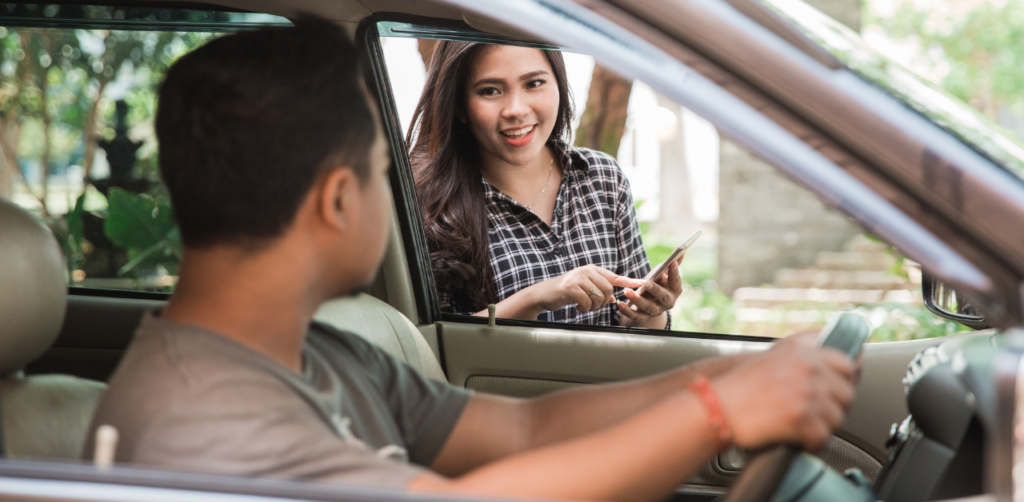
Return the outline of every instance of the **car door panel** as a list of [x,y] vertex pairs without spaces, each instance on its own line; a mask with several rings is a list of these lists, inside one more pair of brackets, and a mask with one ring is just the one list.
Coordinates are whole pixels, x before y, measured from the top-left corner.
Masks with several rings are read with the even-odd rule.
[[68,304],[63,326],[53,346],[38,359],[26,368],[28,374],[60,373],[97,380],[105,381],[113,372],[125,349],[131,340],[142,317],[146,311],[160,307],[164,304],[163,300],[96,296],[82,296],[73,294],[68,296]]
[[[766,341],[754,341],[747,337],[694,338],[600,331],[563,330],[547,327],[491,326],[443,321],[440,325],[441,338],[450,382],[473,390],[516,397],[532,397],[578,385],[617,381],[647,376],[709,357],[758,351],[768,348]],[[873,478],[885,457],[885,443],[890,425],[903,419],[907,413],[901,382],[908,364],[921,349],[938,343],[940,338],[866,345],[864,364],[857,401],[851,409],[846,423],[820,455],[841,472],[850,467],[859,467]],[[723,471],[707,465],[701,479],[722,480]]]

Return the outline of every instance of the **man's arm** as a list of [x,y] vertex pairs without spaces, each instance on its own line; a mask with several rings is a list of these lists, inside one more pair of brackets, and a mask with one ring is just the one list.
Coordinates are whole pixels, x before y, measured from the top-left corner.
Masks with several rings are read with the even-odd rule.
[[[676,392],[645,411],[603,431],[498,460],[455,479],[449,479],[430,473],[419,476],[407,485],[408,490],[508,497],[592,500],[643,501],[658,501],[691,475],[714,452],[717,445],[700,402],[689,392]],[[503,434],[496,429],[493,434]]]
[[[476,448],[491,448],[489,455],[495,455],[499,443],[507,454],[486,458],[476,454],[472,445],[458,445],[460,451],[473,456],[476,462],[491,461],[453,479],[432,473],[421,475],[406,485],[411,490],[509,497],[647,501],[658,501],[691,476],[718,446],[714,428],[709,424],[707,404],[687,390],[676,390],[628,417],[614,411],[621,403],[605,403],[608,409],[596,410],[596,414],[615,414],[606,427],[587,433],[568,424],[531,424],[532,420],[543,420],[517,412],[514,419],[504,420],[483,411],[500,409],[499,405],[464,411],[441,455],[452,454],[449,448],[472,438],[480,441]],[[750,357],[712,380],[733,443],[746,449],[784,443],[799,444],[811,451],[821,447],[843,420],[845,412],[854,395],[855,364],[836,350],[781,343],[763,356]],[[544,436],[531,431],[561,431],[572,439],[546,438],[547,445],[527,448],[529,438]],[[546,417],[553,422],[571,421],[576,410],[563,408],[570,418]],[[652,389],[661,378],[673,379],[667,375],[649,380]],[[587,419],[584,427],[596,427],[596,419]],[[602,391],[592,399],[600,400],[606,397]],[[584,406],[592,403],[589,399],[580,399]],[[446,464],[440,455],[437,464]]]
[[572,439],[603,429],[620,422],[654,405],[673,393],[682,390],[696,376],[701,374],[713,378],[734,367],[749,356],[738,355],[703,360],[687,366],[650,377],[626,382],[573,388],[531,400],[522,400],[482,394],[473,395],[445,445],[431,466],[434,471],[449,476],[456,476],[495,460],[513,454]]

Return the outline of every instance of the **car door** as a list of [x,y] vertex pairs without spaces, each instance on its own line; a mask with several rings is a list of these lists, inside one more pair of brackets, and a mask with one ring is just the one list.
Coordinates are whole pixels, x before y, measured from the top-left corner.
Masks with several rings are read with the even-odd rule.
[[[642,9],[587,1],[588,12],[571,3],[523,3],[508,12],[488,3],[452,2],[466,9],[463,21],[378,15],[362,23],[359,36],[369,51],[396,161],[392,179],[403,243],[412,273],[409,289],[416,297],[417,310],[405,312],[435,330],[449,382],[479,391],[526,398],[574,386],[616,381],[649,375],[708,357],[764,350],[772,339],[692,330],[671,332],[495,319],[491,326],[483,318],[440,313],[431,277],[429,258],[403,138],[404,129],[392,87],[393,78],[380,41],[382,37],[410,37],[422,40],[448,39],[525,45],[556,44],[590,54],[616,72],[647,81],[652,87],[701,113],[736,142],[766,159],[837,209],[855,218],[863,229],[880,236],[929,270],[953,271],[948,278],[977,288],[1008,268],[988,250],[979,258],[975,243],[963,238],[945,243],[934,236],[956,235],[921,200],[921,194],[891,181],[891,166],[859,154],[857,143],[847,142],[799,114],[800,108],[780,102],[755,83],[705,55],[721,41],[736,56],[746,49],[718,40],[706,29],[704,39],[688,44],[667,26],[650,20],[663,10],[665,15],[724,10],[746,29],[758,29],[774,39],[757,48],[763,53],[794,50],[793,45],[778,49],[779,36],[728,6],[685,4],[675,11],[667,4],[644,4]],[[837,471],[856,466],[872,478],[886,457],[885,443],[891,426],[907,415],[901,381],[914,354],[940,340],[926,339],[869,344],[866,348],[858,398],[845,424],[821,454]],[[728,454],[712,460],[681,492],[681,497],[719,491],[730,483],[738,466]],[[1014,297],[1010,290],[1016,271],[1000,286],[1003,302]],[[815,47],[796,45],[806,59]],[[875,116],[876,126],[897,127]],[[750,61],[727,60],[735,69]],[[1012,207],[999,214],[1009,216],[1018,210]]]
[[[446,5],[443,18],[414,18],[381,14],[364,21],[357,37],[364,42],[374,64],[374,81],[392,144],[395,164],[391,180],[394,191],[396,226],[385,262],[373,292],[414,320],[436,352],[453,384],[506,395],[531,396],[571,386],[615,381],[648,375],[703,358],[766,349],[771,339],[697,330],[662,332],[500,320],[490,327],[485,319],[440,313],[412,180],[381,45],[381,22],[406,23],[417,29],[416,38],[460,36],[512,44],[532,31],[533,41],[583,49],[617,72],[641,79],[678,102],[699,112],[745,147],[760,154],[904,250],[909,256],[929,265],[919,241],[904,239],[892,228],[916,230],[916,217],[935,235],[942,228],[955,228],[946,217],[932,217],[918,195],[874,172],[883,163],[841,156],[852,147],[815,127],[789,106],[763,96],[761,89],[715,60],[637,15],[628,14],[607,3],[589,2],[597,18],[568,3],[524,3],[514,6],[482,2]],[[113,369],[143,311],[161,305],[167,293],[114,291],[97,288],[73,288],[64,330],[53,349],[28,369],[32,372],[63,372],[104,380]],[[870,344],[866,351],[859,398],[846,425],[822,455],[834,468],[859,467],[867,473],[876,472],[885,455],[884,444],[890,424],[906,415],[900,380],[911,357],[935,339]],[[730,458],[714,459],[688,486],[687,493],[695,497],[721,492],[735,473],[736,464]],[[982,262],[993,253],[969,238],[953,242],[955,250],[970,257],[969,263]],[[854,175],[848,187],[828,177],[813,177],[814,169],[796,169],[810,165],[833,175],[837,162]],[[1001,258],[984,270],[988,277],[1014,278],[1016,273],[996,274],[1007,267]],[[827,153],[829,162],[808,163],[810,145],[815,152]],[[541,27],[550,27],[553,19],[564,24],[538,35]],[[389,6],[366,2],[376,12]],[[693,86],[674,85],[689,81]]]

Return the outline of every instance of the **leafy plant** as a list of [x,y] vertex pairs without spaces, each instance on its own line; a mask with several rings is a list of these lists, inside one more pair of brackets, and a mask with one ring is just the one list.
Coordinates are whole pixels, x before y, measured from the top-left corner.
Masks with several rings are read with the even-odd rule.
[[175,274],[182,255],[182,245],[178,228],[174,220],[172,209],[168,203],[160,202],[149,196],[135,194],[114,186],[110,191],[108,197],[108,216],[104,223],[104,229],[107,236],[115,245],[128,250],[129,262],[118,271],[118,275],[122,276],[159,265]]
[[44,218],[44,222],[51,230],[62,249],[64,255],[68,276],[74,282],[74,272],[80,269],[85,257],[86,241],[84,237],[84,222],[83,217],[86,194],[84,193],[78,197],[72,210],[62,217],[52,217]]

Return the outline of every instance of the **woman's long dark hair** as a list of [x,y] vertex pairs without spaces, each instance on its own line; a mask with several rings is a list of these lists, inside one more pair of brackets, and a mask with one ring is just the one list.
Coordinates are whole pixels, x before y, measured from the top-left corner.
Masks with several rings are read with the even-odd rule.
[[[406,142],[411,147],[410,156],[418,197],[420,202],[435,280],[439,291],[448,293],[456,312],[476,312],[497,301],[494,279],[489,259],[488,222],[481,179],[479,147],[468,126],[459,119],[465,115],[466,81],[470,68],[484,44],[448,41],[441,41],[436,46],[428,64],[426,83],[412,119]],[[573,106],[562,55],[557,51],[545,50],[559,93],[559,110],[550,140],[567,142],[570,136]]]

